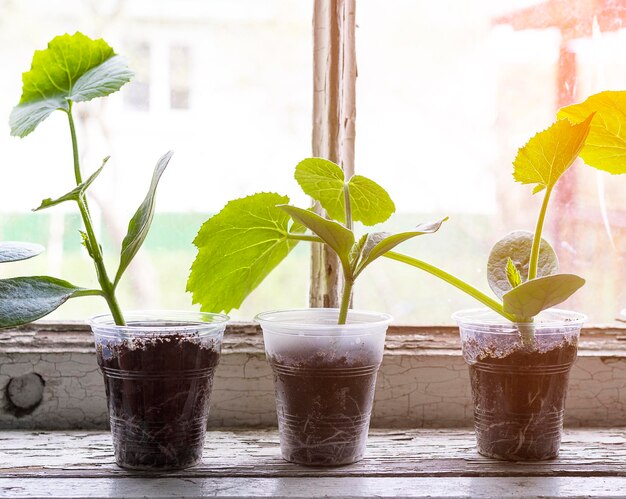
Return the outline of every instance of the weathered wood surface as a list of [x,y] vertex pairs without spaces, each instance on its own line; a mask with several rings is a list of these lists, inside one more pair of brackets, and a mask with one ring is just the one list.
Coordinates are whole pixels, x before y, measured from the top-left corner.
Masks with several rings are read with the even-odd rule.
[[[102,378],[96,363],[91,334],[85,325],[44,323],[0,332],[0,429],[90,429],[105,428],[107,424],[106,403]],[[467,368],[461,356],[457,328],[450,326],[392,326],[388,332],[384,360],[379,373],[372,427],[462,427],[472,425],[472,410]],[[245,323],[229,325],[225,337],[221,361],[217,370],[209,419],[211,426],[233,427],[268,426],[276,423],[273,377],[263,351],[263,341],[257,325]],[[567,426],[626,426],[626,327],[605,326],[584,329],[581,339],[579,357],[572,371],[565,418]],[[45,382],[42,402],[34,411],[17,415],[7,409],[6,387],[10,380],[31,373],[39,374]]]
[[369,497],[373,496],[440,497],[626,497],[626,429],[589,429],[565,430],[560,458],[540,463],[502,463],[476,454],[472,430],[372,430],[365,459],[353,465],[336,468],[308,468],[290,464],[280,459],[277,430],[257,430],[223,430],[207,432],[203,465],[179,472],[150,474],[125,471],[115,466],[110,434],[101,432],[38,432],[8,431],[0,432],[0,497],[197,497],[201,496],[244,497],[280,496],[289,497]]

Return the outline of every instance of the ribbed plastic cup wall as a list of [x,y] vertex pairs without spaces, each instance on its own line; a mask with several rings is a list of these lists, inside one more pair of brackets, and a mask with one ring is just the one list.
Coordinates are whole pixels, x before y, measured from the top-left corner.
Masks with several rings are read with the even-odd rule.
[[262,326],[266,355],[274,374],[278,421],[282,456],[287,461],[310,466],[334,466],[352,463],[362,459],[365,450],[375,390],[377,373],[383,357],[385,335],[392,316],[370,312],[350,311],[346,325],[337,325],[339,309],[301,309],[260,313],[256,318]]
[[110,315],[97,316],[89,321],[95,338],[98,363],[104,378],[116,462],[120,467],[142,470],[166,470],[187,468],[195,465],[201,461],[214,373],[220,357],[223,334],[228,317],[224,315],[188,312],[135,312],[125,314],[127,326],[117,326]]
[[565,404],[570,370],[576,358],[579,334],[586,317],[582,314],[554,309],[543,312],[531,323],[512,323],[493,312],[483,309],[460,311],[453,316],[459,325],[464,358],[469,367],[474,409],[474,418],[478,452],[486,456],[503,460],[543,460],[557,457],[560,447]]

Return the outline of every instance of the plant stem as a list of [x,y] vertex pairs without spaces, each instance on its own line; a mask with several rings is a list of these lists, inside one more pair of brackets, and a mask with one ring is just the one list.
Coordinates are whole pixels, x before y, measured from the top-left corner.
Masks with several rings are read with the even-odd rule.
[[512,322],[517,322],[518,318],[514,315],[504,311],[502,304],[470,285],[458,278],[432,265],[417,259],[401,254],[393,252],[387,252],[384,256],[391,259],[410,265],[425,271],[435,276],[456,287]]
[[344,283],[343,290],[342,299],[340,307],[340,312],[338,322],[339,325],[345,324],[347,319],[347,315],[351,300],[352,296],[352,290],[354,282],[351,278],[347,277],[344,273]]
[[80,162],[78,149],[78,145],[75,126],[72,113],[72,106],[73,104],[70,100],[69,107],[67,112],[72,142],[73,153],[74,173],[77,186],[82,183],[82,177],[80,167]]
[[[94,231],[86,198],[81,194],[77,201],[87,236],[90,249],[90,253],[94,262],[97,276],[102,291],[102,295],[107,302],[109,308],[114,320],[117,325],[126,325],[116,298],[113,285],[108,277],[104,263],[101,248],[98,242]],[[71,135],[74,165],[74,172],[77,185],[82,184],[82,177],[80,169],[80,162],[76,132],[72,112],[72,103],[67,111]]]
[[546,190],[543,202],[541,208],[536,227],[533,239],[529,265],[528,280],[534,279],[537,277],[538,269],[538,261],[543,227],[549,201],[552,189],[552,187],[548,187]]
[[285,237],[289,240],[294,240],[311,242],[322,243],[323,245],[324,241],[323,240],[316,236],[307,235],[303,234],[291,233],[287,233]]

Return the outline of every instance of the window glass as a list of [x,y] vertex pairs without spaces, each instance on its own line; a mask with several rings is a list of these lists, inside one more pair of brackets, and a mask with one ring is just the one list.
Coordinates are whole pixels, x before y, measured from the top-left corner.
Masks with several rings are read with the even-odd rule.
[[[112,274],[128,221],[144,197],[155,161],[170,148],[176,152],[159,188],[153,231],[120,286],[122,308],[193,308],[184,286],[195,251],[191,243],[201,223],[229,200],[259,191],[283,192],[302,207],[308,203],[293,181],[293,167],[311,152],[312,2],[239,0],[120,0],[47,2],[43,0],[0,1],[0,114],[7,116],[21,94],[20,72],[27,70],[33,53],[58,33],[79,31],[108,40],[118,53],[126,55],[137,75],[133,82],[108,99],[77,106],[84,171],[92,172],[109,153],[111,160],[93,188],[92,210]],[[609,1],[578,9],[558,8],[559,2],[445,0],[436,2],[394,1],[357,3],[357,108],[356,171],[383,184],[396,202],[397,214],[381,228],[398,231],[437,217],[451,216],[439,233],[403,244],[399,250],[440,266],[487,291],[484,263],[492,243],[513,229],[533,230],[541,199],[512,180],[512,163],[517,151],[534,133],[552,124],[557,108],[604,89],[626,89],[626,31],[622,29],[622,12]],[[6,120],[0,120],[0,240],[35,240],[48,248],[38,259],[0,267],[1,276],[47,273],[84,286],[97,286],[91,263],[79,243],[79,218],[71,205],[31,214],[41,199],[65,193],[74,184],[66,117],[58,112],[24,140],[10,138]],[[581,274],[588,284],[564,306],[586,312],[594,322],[610,321],[626,303],[622,280],[626,233],[624,227],[626,177],[612,177],[577,163],[561,182],[550,207],[545,234],[557,251],[563,271]],[[479,304],[421,271],[384,259],[367,270],[356,286],[355,307],[391,312],[398,322],[449,322],[452,311]],[[247,320],[260,310],[306,306],[309,268],[307,244],[301,244],[232,317]],[[106,308],[101,300],[83,297],[59,309],[51,318],[81,319]]]
[[[91,207],[110,273],[116,272],[119,247],[129,220],[145,196],[156,160],[169,149],[176,151],[157,193],[157,212],[150,235],[119,286],[119,300],[124,309],[153,308],[192,309],[191,295],[185,292],[187,276],[196,252],[192,242],[202,222],[222,208],[228,200],[261,191],[274,191],[288,194],[298,205],[308,203],[293,180],[293,167],[310,153],[312,76],[311,2],[239,0],[183,1],[148,0],[51,2],[31,0],[12,1],[0,0],[0,114],[6,117],[0,120],[0,240],[28,240],[42,243],[48,250],[35,260],[1,266],[1,276],[49,274],[82,286],[97,287],[93,266],[80,244],[80,220],[73,205],[65,204],[36,214],[29,211],[45,198],[61,195],[74,186],[67,118],[56,112],[31,135],[21,140],[9,136],[8,116],[21,94],[21,72],[28,70],[34,49],[43,49],[55,35],[80,30],[92,37],[104,37],[118,53],[126,56],[137,77],[119,92],[106,99],[76,106],[84,173],[95,171],[107,154],[112,157],[91,190]],[[308,248],[302,244],[233,317],[249,319],[261,309],[305,306],[308,294]],[[97,298],[72,299],[49,317],[55,319],[82,319],[106,309],[105,302]]]

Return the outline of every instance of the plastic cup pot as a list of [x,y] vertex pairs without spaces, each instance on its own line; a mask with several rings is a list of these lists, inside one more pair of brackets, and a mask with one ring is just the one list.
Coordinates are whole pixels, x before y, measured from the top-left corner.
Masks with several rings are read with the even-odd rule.
[[278,422],[282,457],[287,461],[312,466],[334,466],[353,463],[362,459],[366,445],[378,369],[382,361],[386,329],[393,318],[386,314],[356,311],[349,311],[346,325],[337,325],[339,309],[303,309],[268,312],[257,315],[256,319],[262,326],[266,355],[274,374]]
[[214,372],[219,360],[223,334],[228,317],[224,315],[192,312],[135,312],[125,314],[126,326],[117,326],[110,315],[96,316],[89,321],[94,335],[98,363],[103,374],[116,461],[120,467],[141,470],[163,470],[187,468],[196,464],[201,460]]
[[543,460],[555,458],[559,453],[569,372],[576,358],[579,334],[586,317],[578,313],[554,309],[544,311],[531,323],[512,323],[488,309],[474,309],[457,312],[453,317],[459,325],[464,359],[468,363],[474,407],[474,418],[478,452],[485,456],[503,460]]

